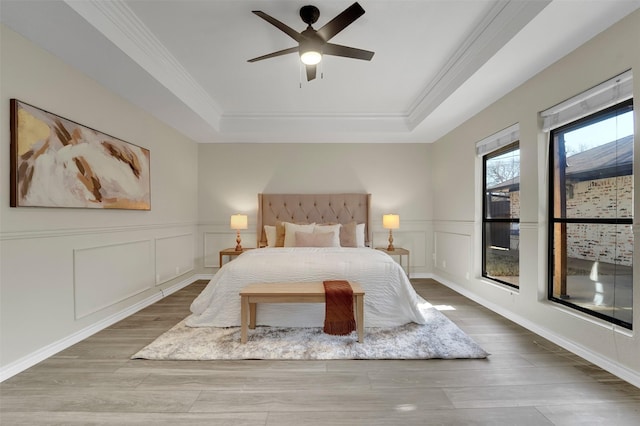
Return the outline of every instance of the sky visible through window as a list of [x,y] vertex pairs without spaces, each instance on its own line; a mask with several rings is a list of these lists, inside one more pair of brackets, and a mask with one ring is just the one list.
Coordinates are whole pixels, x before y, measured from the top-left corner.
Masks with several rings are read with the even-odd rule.
[[[633,111],[629,111],[619,115],[570,132],[565,133],[565,142],[569,156],[634,134],[634,123]],[[518,176],[520,163],[519,150],[511,151],[493,158],[488,161],[488,165],[487,185],[490,187],[505,182]]]
[[488,188],[510,181],[518,177],[520,173],[520,151],[519,148],[487,160],[486,165],[486,183]]
[[633,111],[629,111],[619,115],[564,134],[567,151],[578,150],[575,152],[567,152],[570,154],[584,151],[591,148],[623,138],[634,133]]

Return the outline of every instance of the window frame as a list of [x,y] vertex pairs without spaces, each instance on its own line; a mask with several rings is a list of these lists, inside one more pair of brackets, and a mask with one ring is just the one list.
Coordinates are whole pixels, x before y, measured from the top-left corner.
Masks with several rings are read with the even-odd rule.
[[[520,141],[518,139],[494,151],[482,155],[482,244],[481,274],[483,278],[490,280],[515,289],[519,289],[519,284],[517,285],[490,275],[487,272],[486,264],[487,258],[487,238],[486,231],[488,223],[508,223],[510,227],[514,223],[520,223],[520,217],[516,218],[491,218],[487,217],[487,212],[488,208],[487,203],[487,160],[491,159],[512,151],[520,150]],[[518,264],[520,261],[520,257],[518,254]],[[519,276],[519,267],[518,269],[518,278]],[[518,172],[518,177],[521,175]]]
[[[585,127],[608,119],[629,111],[634,111],[633,98],[631,98],[559,127],[550,130],[548,144],[549,148],[548,191],[548,242],[547,253],[548,257],[547,280],[547,296],[548,300],[616,325],[632,330],[632,322],[627,322],[571,302],[570,299],[554,296],[555,258],[554,248],[555,242],[555,224],[585,224],[590,225],[594,224],[617,225],[633,225],[633,217],[591,218],[579,218],[555,217],[555,180],[554,176],[556,159],[555,142],[556,135]],[[634,175],[633,164],[631,170]],[[623,176],[617,173],[616,177]],[[564,239],[566,240],[566,230]]]

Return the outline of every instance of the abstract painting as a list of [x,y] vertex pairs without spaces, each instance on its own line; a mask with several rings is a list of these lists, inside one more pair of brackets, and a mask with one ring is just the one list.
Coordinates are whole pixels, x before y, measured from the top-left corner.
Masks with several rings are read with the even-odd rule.
[[57,207],[150,210],[150,154],[149,150],[110,136],[15,99],[11,99],[11,183],[10,207]]

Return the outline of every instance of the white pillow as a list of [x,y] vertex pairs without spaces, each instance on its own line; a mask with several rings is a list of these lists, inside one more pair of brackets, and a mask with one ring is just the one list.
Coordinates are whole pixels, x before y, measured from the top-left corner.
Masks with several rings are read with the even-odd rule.
[[296,232],[303,232],[312,233],[315,227],[315,223],[302,225],[288,222],[284,222],[285,230],[284,247],[296,247]]
[[365,247],[365,225],[366,224],[362,223],[361,224],[357,224],[356,229],[356,243],[357,247]]
[[301,232],[296,232],[296,247],[333,247],[334,239],[330,232],[313,233]]
[[327,225],[316,224],[313,233],[333,233],[332,243],[331,247],[340,247],[340,232],[341,224]]
[[265,225],[264,228],[265,233],[267,242],[267,247],[275,247],[276,245],[276,238],[277,240],[276,231],[276,226]]

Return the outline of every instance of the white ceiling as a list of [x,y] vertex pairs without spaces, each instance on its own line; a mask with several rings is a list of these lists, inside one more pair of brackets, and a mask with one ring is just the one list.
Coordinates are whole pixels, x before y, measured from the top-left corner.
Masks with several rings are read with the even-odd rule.
[[511,0],[445,0],[439,1],[363,0],[359,2],[367,12],[330,41],[376,52],[371,62],[325,55],[316,80],[307,82],[296,53],[249,64],[248,59],[297,45],[294,40],[250,11],[261,10],[300,32],[306,27],[298,15],[300,7],[309,3],[319,7],[321,15],[314,28],[318,29],[350,5],[353,1],[313,1],[115,0],[111,1],[1,0],[0,7],[1,22],[197,142],[402,142],[431,143],[569,52],[640,7],[640,0]]

